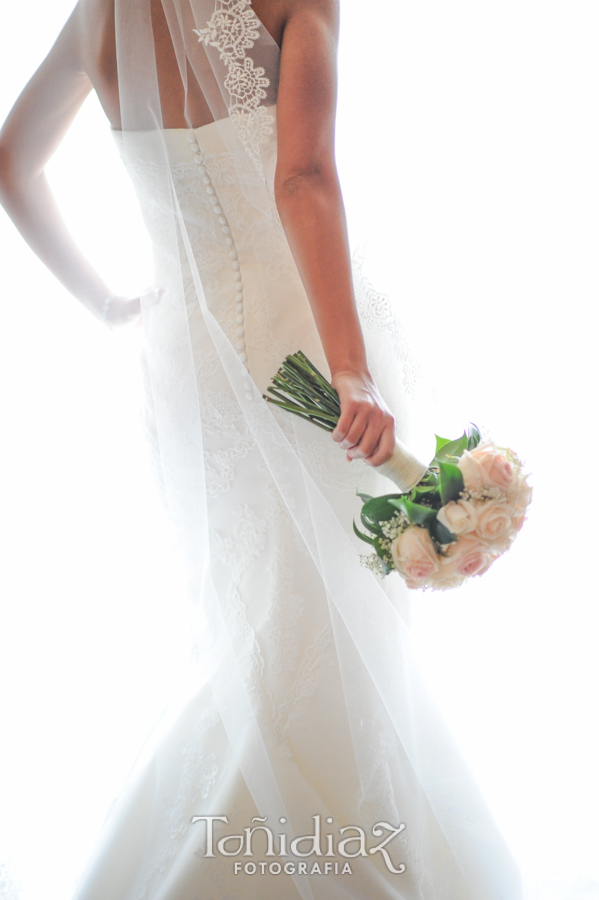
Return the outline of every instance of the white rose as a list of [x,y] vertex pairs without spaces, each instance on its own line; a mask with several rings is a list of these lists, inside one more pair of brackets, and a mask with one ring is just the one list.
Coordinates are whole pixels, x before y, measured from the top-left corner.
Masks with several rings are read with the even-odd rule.
[[476,529],[477,521],[477,511],[475,506],[469,501],[461,499],[457,501],[451,501],[440,509],[437,513],[437,519],[450,531],[456,535],[468,533]]

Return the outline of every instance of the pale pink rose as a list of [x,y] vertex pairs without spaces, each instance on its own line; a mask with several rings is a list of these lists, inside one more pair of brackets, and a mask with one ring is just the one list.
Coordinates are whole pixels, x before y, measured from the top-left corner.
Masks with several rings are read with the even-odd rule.
[[436,590],[445,590],[455,588],[462,584],[464,576],[460,575],[457,569],[458,558],[454,559],[446,557],[440,557],[440,566],[438,572],[434,573],[430,579],[431,586]]
[[414,589],[421,586],[439,567],[438,557],[435,548],[428,532],[425,528],[417,526],[411,526],[394,540],[391,545],[391,553],[395,567],[404,577],[408,586]]
[[492,543],[500,541],[508,536],[512,531],[512,520],[511,522],[512,511],[511,507],[504,500],[491,500],[486,502],[478,508],[478,513],[477,534],[485,541]]
[[519,515],[515,516],[512,516],[512,525],[515,531],[518,532],[520,531],[526,519],[526,515]]
[[440,577],[437,575],[433,576],[431,584],[434,590],[441,590],[441,591],[454,589],[462,585],[464,581],[464,577],[458,574],[451,574],[453,575]]
[[488,547],[473,534],[460,536],[457,542],[450,544],[447,549],[448,557],[447,565],[452,564],[456,574],[465,577],[481,574],[490,566],[490,556]]
[[496,540],[489,544],[489,548],[493,554],[498,556],[501,555],[509,549],[516,533],[512,530],[503,537]]
[[437,519],[455,535],[464,534],[475,530],[477,522],[477,511],[475,506],[469,501],[463,499],[456,501],[451,501],[440,509],[437,513]]
[[504,452],[498,449],[491,443],[485,443],[476,447],[471,453],[472,458],[483,467],[487,476],[487,483],[491,485],[504,489],[510,488],[514,481],[514,468],[512,464],[506,457]]
[[481,571],[477,573],[479,576],[485,574],[500,554],[496,555],[492,555],[488,558],[488,562],[487,563]]
[[462,474],[464,482],[465,489],[469,491],[477,491],[488,484],[488,476],[484,467],[473,456],[469,451],[464,451],[457,464]]
[[521,476],[516,482],[512,489],[508,494],[508,502],[512,505],[513,509],[519,513],[523,513],[529,505],[532,495],[532,487],[526,481],[525,476]]

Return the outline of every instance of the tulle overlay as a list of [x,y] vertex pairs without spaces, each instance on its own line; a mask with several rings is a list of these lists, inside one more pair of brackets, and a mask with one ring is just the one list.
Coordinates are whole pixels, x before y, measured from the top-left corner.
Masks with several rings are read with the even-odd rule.
[[[421,682],[410,641],[407,591],[396,577],[382,583],[359,565],[360,543],[352,536],[352,521],[361,506],[354,492],[385,493],[393,488],[385,478],[360,463],[348,464],[328,434],[268,406],[260,397],[285,355],[301,349],[328,375],[313,317],[273,203],[276,107],[268,91],[276,84],[277,48],[245,0],[185,5],[181,35],[205,53],[221,91],[213,87],[216,121],[195,129],[162,129],[154,102],[132,104],[153,84],[151,66],[138,54],[139,72],[122,65],[123,131],[114,135],[135,186],[154,249],[158,300],[143,310],[147,432],[160,487],[187,559],[191,602],[189,668],[171,708],[150,737],[105,824],[97,850],[80,879],[74,900],[274,900],[342,898],[426,900],[513,900],[520,896],[518,872],[478,789]],[[409,444],[408,410],[415,383],[391,303],[373,290],[356,265],[356,290],[375,378],[397,417],[398,437]],[[268,834],[257,830],[251,839],[251,855],[233,838],[218,850],[218,840],[263,825],[274,835],[274,855],[268,855]],[[321,830],[320,851],[306,857],[288,851],[294,838],[313,834]],[[140,48],[147,30],[143,0],[133,5]],[[213,823],[213,857],[205,817],[227,817]],[[383,851],[376,849],[397,829]],[[310,850],[308,838],[296,849]]]

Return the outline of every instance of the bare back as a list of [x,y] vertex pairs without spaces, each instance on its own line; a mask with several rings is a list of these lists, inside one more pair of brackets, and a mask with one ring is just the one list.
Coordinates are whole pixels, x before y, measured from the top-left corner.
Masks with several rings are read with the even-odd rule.
[[[80,44],[82,67],[87,75],[113,128],[121,129],[121,121],[117,68],[114,0],[83,0],[72,15],[73,38]],[[210,107],[188,63],[187,66],[187,86],[184,85],[161,0],[151,0],[152,28],[156,50],[157,76],[162,114],[162,123],[164,128],[200,127],[214,120]],[[285,26],[294,0],[253,0],[251,7],[280,48]]]

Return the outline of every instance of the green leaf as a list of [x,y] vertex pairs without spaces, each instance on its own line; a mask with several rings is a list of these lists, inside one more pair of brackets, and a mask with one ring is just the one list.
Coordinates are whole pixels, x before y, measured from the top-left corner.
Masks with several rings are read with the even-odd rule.
[[380,537],[384,536],[382,529],[377,521],[370,519],[364,515],[364,506],[360,516],[363,526],[374,534]]
[[418,485],[413,489],[411,499],[417,500],[417,496],[429,496],[438,492],[438,485],[436,482],[435,484],[425,485]]
[[436,511],[443,505],[442,503],[440,490],[438,485],[432,485],[432,486],[419,489],[414,489],[409,499],[415,503],[434,509]]
[[398,509],[405,512],[412,524],[419,525],[427,527],[430,522],[436,517],[436,511],[426,506],[414,502],[405,497],[398,500],[391,500],[390,503]]
[[481,436],[480,432],[478,428],[474,423],[470,423],[467,434],[468,442],[468,446],[467,448],[469,451],[473,449],[479,444],[481,440]]
[[443,438],[438,435],[435,435],[436,441],[436,448],[435,455],[438,455],[439,451],[447,444],[450,443],[450,439]]
[[368,502],[369,500],[373,499],[372,496],[367,494],[356,491],[357,496],[361,498],[364,503]]
[[438,464],[442,462],[446,462],[451,458],[459,458],[468,445],[468,439],[465,432],[461,437],[445,443],[442,447],[436,454],[434,461]]
[[440,484],[441,500],[444,505],[454,500],[458,500],[460,494],[464,489],[464,483],[462,474],[459,468],[453,464],[440,462]]
[[354,533],[363,541],[371,545],[374,545],[374,539],[361,532],[357,527],[354,520],[353,527]]
[[370,499],[364,505],[362,509],[362,515],[376,522],[387,521],[392,518],[396,513],[396,508],[392,506],[390,501],[404,495],[399,494],[395,495],[387,495]]
[[438,487],[439,481],[438,475],[434,469],[429,469],[425,476],[421,480],[417,486],[416,485],[417,489],[421,487]]
[[458,540],[457,536],[450,531],[435,517],[435,520],[430,525],[429,532],[434,541],[440,544],[446,544],[454,542]]
[[406,503],[411,502],[409,495],[403,495],[394,499],[390,503],[395,509],[400,511],[407,515]]

